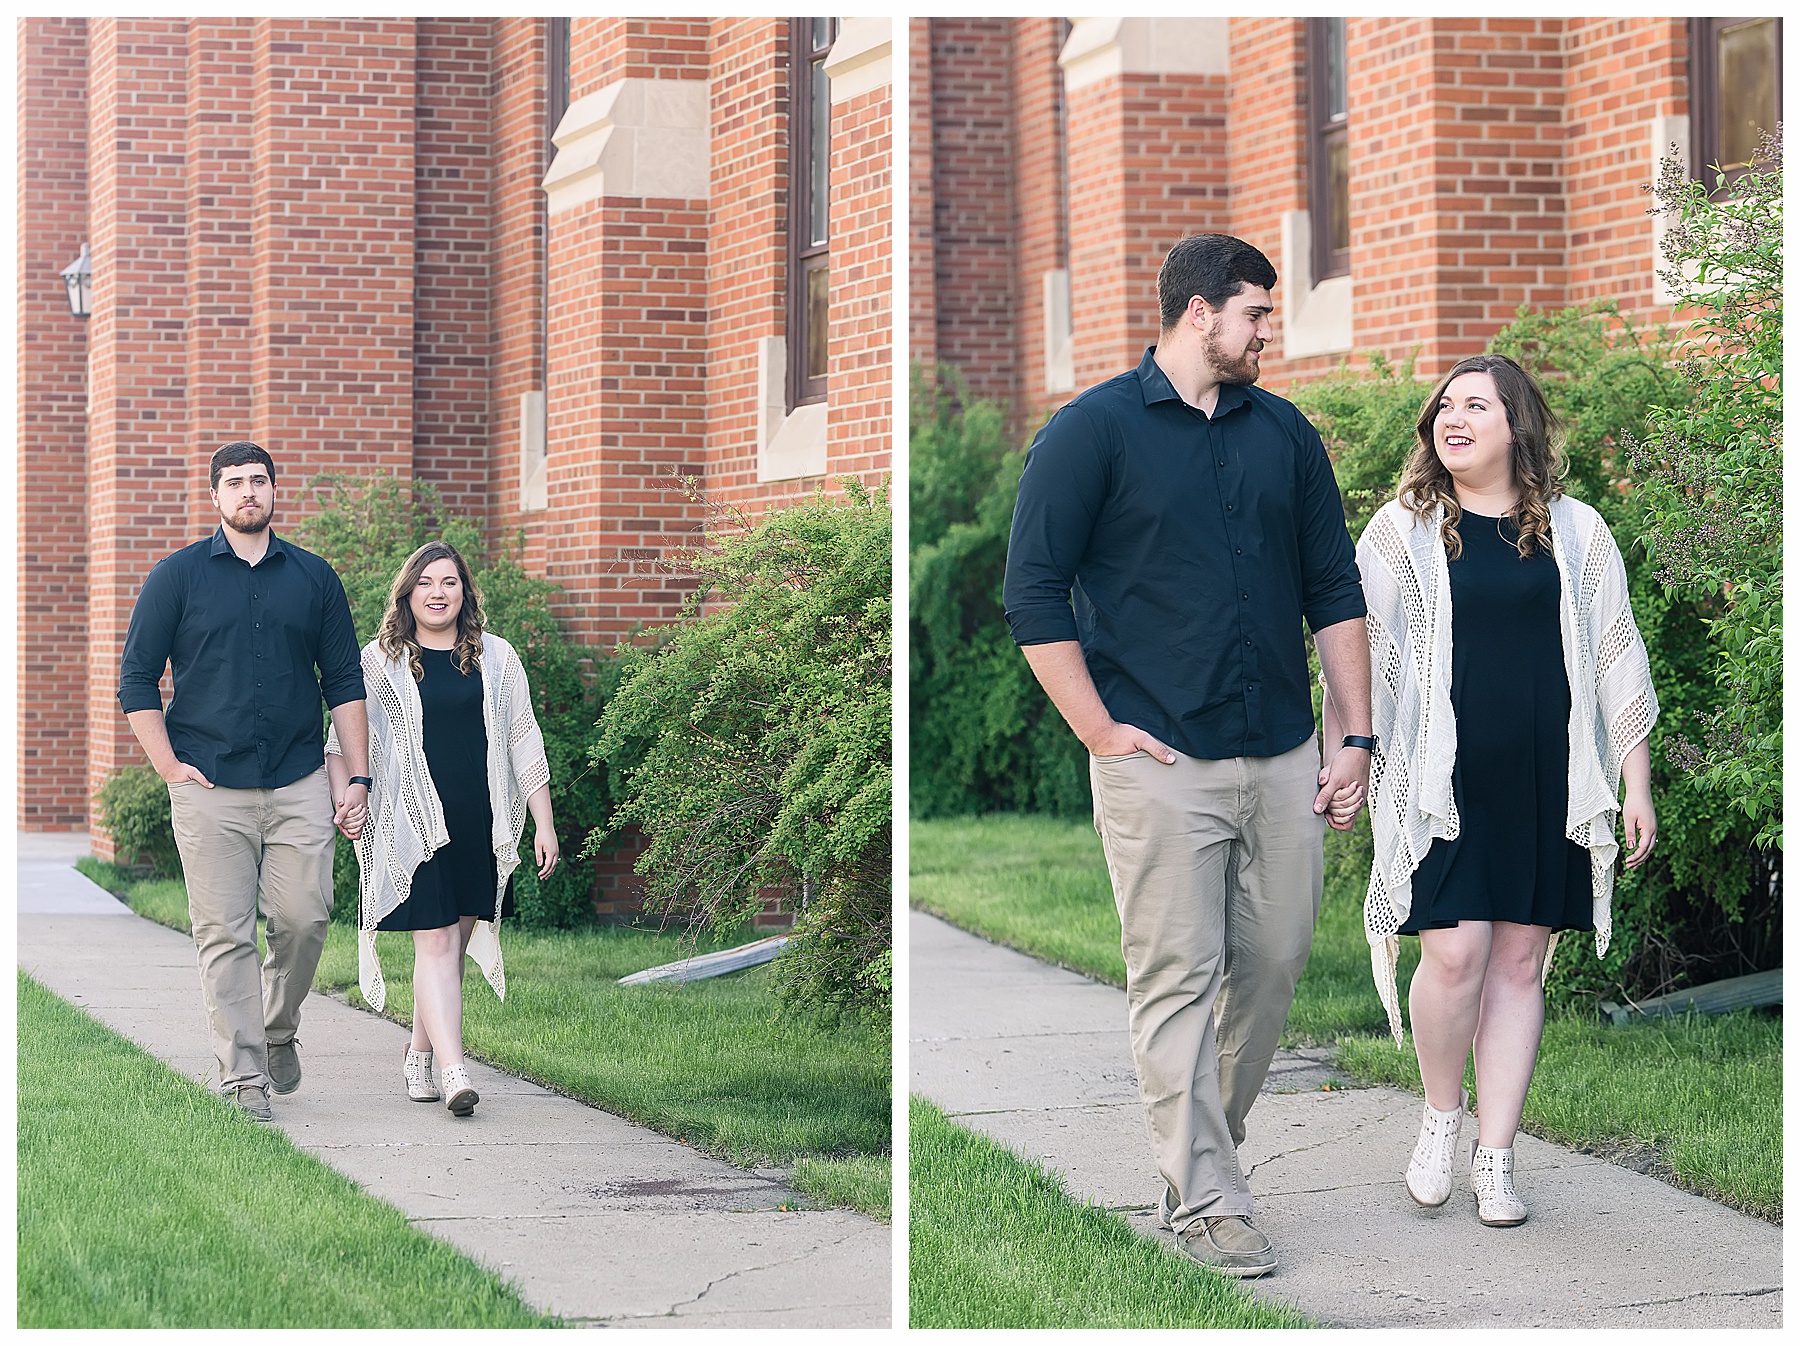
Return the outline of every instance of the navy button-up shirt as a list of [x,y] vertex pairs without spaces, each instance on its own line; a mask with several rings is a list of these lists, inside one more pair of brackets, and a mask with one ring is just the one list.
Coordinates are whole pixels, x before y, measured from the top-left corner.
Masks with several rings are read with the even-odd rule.
[[211,537],[174,552],[151,569],[134,606],[124,647],[118,697],[124,712],[162,708],[158,684],[165,664],[173,669],[174,695],[165,713],[168,734],[177,759],[198,768],[213,784],[230,788],[278,788],[305,777],[324,764],[322,707],[366,699],[358,646],[343,585],[327,561],[270,533],[267,553],[254,568],[234,553],[221,526]]
[[1210,759],[1277,756],[1303,743],[1315,729],[1302,620],[1315,631],[1366,614],[1360,579],[1333,472],[1318,432],[1292,404],[1252,385],[1222,385],[1212,417],[1185,403],[1155,361],[1151,346],[1137,369],[1088,390],[1060,409],[1038,433],[1029,451],[1018,491],[1005,574],[1004,605],[1014,639],[1020,646],[1078,639],[1101,700],[1114,720],[1135,725],[1188,755]]

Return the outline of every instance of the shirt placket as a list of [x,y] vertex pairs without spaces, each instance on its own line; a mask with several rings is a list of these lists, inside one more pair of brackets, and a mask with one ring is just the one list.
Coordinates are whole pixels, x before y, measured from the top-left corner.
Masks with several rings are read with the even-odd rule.
[[1231,586],[1236,608],[1239,673],[1238,681],[1243,700],[1245,731],[1244,754],[1261,735],[1260,654],[1252,617],[1252,593],[1242,561],[1245,524],[1244,486],[1241,471],[1234,471],[1226,439],[1215,418],[1206,418],[1207,444],[1222,505],[1226,539],[1231,551]]
[[271,771],[270,750],[264,682],[267,671],[271,618],[267,587],[258,567],[247,567],[251,624],[252,677],[251,698],[254,718],[253,733],[257,750],[259,774],[263,781],[268,781]]

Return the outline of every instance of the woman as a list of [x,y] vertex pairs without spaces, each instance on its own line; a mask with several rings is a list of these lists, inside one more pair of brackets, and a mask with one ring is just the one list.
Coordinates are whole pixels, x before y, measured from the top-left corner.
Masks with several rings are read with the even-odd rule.
[[1617,814],[1635,869],[1655,844],[1647,736],[1658,712],[1644,645],[1631,616],[1623,563],[1609,530],[1594,509],[1563,496],[1556,421],[1534,380],[1511,359],[1491,355],[1462,360],[1439,383],[1417,421],[1417,443],[1396,495],[1372,520],[1357,548],[1369,610],[1376,753],[1369,792],[1375,853],[1365,912],[1377,981],[1397,1043],[1402,1039],[1396,984],[1399,934],[1419,936],[1422,956],[1409,993],[1415,1043],[1426,1094],[1421,1133],[1406,1176],[1413,1199],[1432,1208],[1448,1200],[1464,1107],[1463,1070],[1473,1049],[1480,1106],[1470,1174],[1482,1224],[1511,1227],[1527,1217],[1512,1183],[1512,1147],[1542,1036],[1544,975],[1559,931],[1594,931],[1601,956],[1609,944]]
[[[506,991],[497,932],[528,809],[534,820],[537,877],[547,879],[558,865],[559,851],[549,799],[549,771],[522,664],[509,643],[485,631],[480,595],[460,554],[446,542],[431,542],[412,553],[394,582],[379,634],[361,653],[368,705],[371,786],[366,814],[347,813],[342,830],[355,841],[361,873],[360,979],[363,996],[378,1011],[385,1004],[385,988],[376,954],[376,930],[411,930],[415,947],[413,1030],[403,1069],[409,1098],[418,1102],[445,1100],[452,1115],[469,1116],[478,1100],[464,1061],[461,1038],[463,955],[473,957],[501,999]],[[349,778],[333,730],[327,761],[333,798],[341,800]],[[434,1055],[442,1071],[442,1092],[433,1082]]]

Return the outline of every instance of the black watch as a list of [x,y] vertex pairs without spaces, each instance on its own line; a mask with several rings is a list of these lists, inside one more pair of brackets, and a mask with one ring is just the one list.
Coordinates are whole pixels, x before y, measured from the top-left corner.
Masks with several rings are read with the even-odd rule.
[[1349,747],[1360,748],[1368,751],[1372,757],[1378,748],[1378,740],[1375,736],[1347,735],[1343,739],[1342,747]]
[[349,785],[362,785],[367,789],[372,790],[373,781],[369,776],[351,776],[348,782]]

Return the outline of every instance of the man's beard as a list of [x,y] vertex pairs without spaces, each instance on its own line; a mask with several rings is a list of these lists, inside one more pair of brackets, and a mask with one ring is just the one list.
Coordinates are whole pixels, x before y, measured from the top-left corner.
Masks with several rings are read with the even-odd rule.
[[1203,340],[1203,353],[1208,363],[1224,384],[1255,384],[1260,376],[1260,366],[1248,350],[1241,350],[1234,356],[1227,352],[1210,332]]
[[263,532],[271,525],[273,514],[272,507],[268,512],[255,511],[246,522],[245,515],[255,508],[249,507],[226,517],[226,521],[233,530],[243,535],[253,535]]

